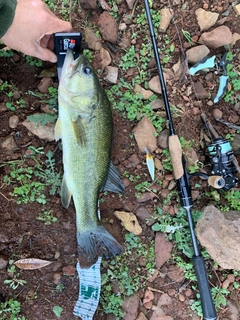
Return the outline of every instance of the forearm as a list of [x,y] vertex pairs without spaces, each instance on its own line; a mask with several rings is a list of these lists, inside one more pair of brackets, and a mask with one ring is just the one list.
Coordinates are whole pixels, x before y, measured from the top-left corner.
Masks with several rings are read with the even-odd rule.
[[2,38],[12,23],[13,21],[17,0],[0,0],[0,39]]

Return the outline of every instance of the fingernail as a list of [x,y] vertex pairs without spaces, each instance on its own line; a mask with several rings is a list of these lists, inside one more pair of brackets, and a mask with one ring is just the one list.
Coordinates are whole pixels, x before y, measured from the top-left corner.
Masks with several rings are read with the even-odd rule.
[[52,63],[56,63],[57,61],[57,57],[53,57],[50,61]]

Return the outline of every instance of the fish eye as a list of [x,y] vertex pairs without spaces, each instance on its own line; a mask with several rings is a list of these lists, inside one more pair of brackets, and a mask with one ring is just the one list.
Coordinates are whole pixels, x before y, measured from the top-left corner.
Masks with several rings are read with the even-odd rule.
[[85,68],[83,69],[84,73],[88,75],[91,74],[92,71],[91,68],[87,67],[83,67]]

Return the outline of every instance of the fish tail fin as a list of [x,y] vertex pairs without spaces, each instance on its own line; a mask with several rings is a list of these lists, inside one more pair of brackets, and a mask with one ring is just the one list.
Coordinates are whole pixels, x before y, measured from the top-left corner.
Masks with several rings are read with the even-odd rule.
[[98,225],[95,229],[83,232],[77,232],[78,251],[78,255],[81,267],[85,268],[90,266],[97,261],[98,257],[111,258],[122,253],[123,252],[123,248],[117,241],[102,225]]

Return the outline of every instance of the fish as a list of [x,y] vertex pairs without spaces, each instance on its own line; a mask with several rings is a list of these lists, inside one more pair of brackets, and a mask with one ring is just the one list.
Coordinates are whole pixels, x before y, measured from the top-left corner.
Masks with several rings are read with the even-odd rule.
[[76,214],[76,234],[78,250],[78,257],[81,268],[89,267],[97,261],[98,257],[111,258],[123,252],[123,248],[115,238],[105,229],[100,220],[98,208],[100,192],[109,191],[120,193],[124,192],[124,186],[117,170],[111,162],[111,151],[113,136],[113,120],[111,108],[107,95],[102,87],[98,78],[92,66],[86,57],[82,53],[78,58],[74,60],[73,52],[69,49],[66,54],[62,70],[58,91],[58,102],[59,106],[58,117],[55,127],[55,141],[61,139],[62,145],[63,168],[64,170],[61,191],[61,199],[63,207],[68,208],[71,200],[73,198]]

